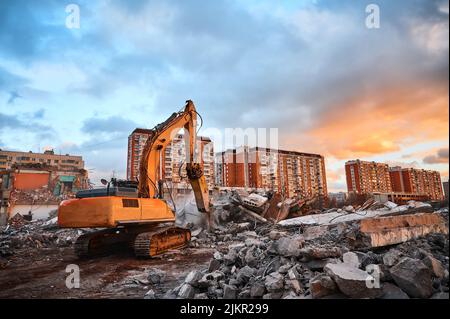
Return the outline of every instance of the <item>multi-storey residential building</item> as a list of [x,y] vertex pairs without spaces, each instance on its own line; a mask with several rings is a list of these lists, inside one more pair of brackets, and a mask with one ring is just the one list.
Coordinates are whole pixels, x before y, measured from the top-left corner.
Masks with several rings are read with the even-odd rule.
[[216,184],[226,187],[241,187],[256,188],[268,190],[273,190],[281,193],[288,197],[297,195],[305,197],[317,196],[327,197],[327,189],[324,158],[321,155],[255,147],[253,148],[241,147],[236,149],[223,152],[216,154]]
[[[178,134],[172,140],[170,144],[166,147],[162,157],[162,165],[161,169],[163,178],[175,188],[180,189],[185,189],[189,188],[189,184],[184,167],[185,161],[185,140],[183,134]],[[139,171],[141,156],[147,140],[152,130],[142,129],[135,129],[129,137],[128,142],[127,175],[127,180],[137,180],[139,176]],[[215,183],[214,176],[214,155],[213,144],[208,137],[197,136],[197,160],[202,166],[203,172],[209,187],[213,187]]]
[[357,160],[352,160],[345,163],[347,185],[348,191],[363,194],[383,193],[385,194],[389,193],[404,194],[404,198],[421,199],[441,200],[444,198],[440,176],[439,172],[421,169],[395,167],[391,167],[387,164],[383,163],[369,162]]
[[[178,134],[166,148],[163,157],[163,162],[164,164],[162,169],[163,175],[165,180],[171,183],[174,188],[183,189],[188,189],[190,186],[186,175],[185,164],[186,153],[185,140],[183,134]],[[210,189],[215,186],[214,171],[214,150],[212,141],[207,137],[197,136],[197,153],[196,159],[201,165],[207,184]]]
[[392,184],[392,188],[394,192],[411,193],[416,194],[425,195],[432,200],[443,200],[444,196],[439,172],[435,171],[411,168],[402,168],[397,166],[390,168],[390,173]]
[[139,176],[139,170],[141,158],[142,153],[146,142],[152,131],[153,130],[147,129],[137,128],[128,136],[128,145],[127,168],[127,180],[137,180]]
[[55,154],[53,150],[48,150],[43,153],[24,152],[0,150],[0,170],[4,170],[12,168],[14,164],[22,165],[23,164],[40,164],[55,167],[59,170],[63,170],[84,169],[84,162],[81,156],[75,156],[67,154],[63,155]]
[[362,194],[378,192],[385,193],[393,192],[392,191],[389,169],[389,165],[382,163],[372,162],[357,160],[352,160],[345,163],[345,168],[348,192],[353,192]]

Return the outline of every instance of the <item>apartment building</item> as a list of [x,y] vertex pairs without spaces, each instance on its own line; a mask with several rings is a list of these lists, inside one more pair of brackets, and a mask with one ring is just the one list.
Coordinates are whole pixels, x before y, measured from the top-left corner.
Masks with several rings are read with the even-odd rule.
[[435,171],[421,169],[394,167],[389,167],[389,165],[384,163],[370,162],[358,160],[353,160],[346,162],[345,167],[348,192],[353,192],[361,194],[370,194],[377,193],[386,194],[390,193],[401,194],[404,198],[417,199],[441,200],[444,198],[440,176],[439,172]]
[[63,155],[55,154],[53,150],[48,150],[43,153],[24,152],[0,150],[0,170],[4,170],[11,169],[14,164],[20,165],[25,164],[38,164],[55,167],[59,170],[73,170],[84,169],[84,162],[81,156],[75,156],[67,154]]
[[320,155],[290,151],[269,149],[256,147],[252,148],[244,147],[229,150],[216,154],[216,184],[226,187],[241,187],[256,188],[268,190],[273,190],[281,193],[288,197],[295,196],[310,197],[316,195],[326,197],[327,193],[327,189],[324,158]]
[[[185,169],[185,140],[183,134],[177,134],[166,148],[162,156],[162,165],[161,169],[163,178],[169,183],[171,183],[173,188],[182,189],[186,189],[190,188]],[[139,170],[142,153],[148,138],[151,133],[151,130],[137,128],[132,132],[128,139],[127,175],[127,180],[137,180],[139,176]],[[208,185],[211,189],[215,185],[214,170],[214,153],[213,144],[209,137],[197,136],[197,160],[201,165]]]
[[353,192],[362,194],[375,192],[386,193],[392,192],[391,182],[388,164],[366,161],[362,161],[358,159],[345,162],[345,167],[347,186],[348,192]]
[[409,193],[425,195],[432,200],[443,200],[444,197],[441,180],[439,172],[435,171],[411,168],[402,168],[398,166],[390,168],[390,172],[392,184],[392,188],[394,192]]
[[139,176],[139,170],[141,158],[142,153],[146,142],[152,131],[153,130],[147,129],[137,128],[128,136],[128,143],[127,166],[127,180],[137,180]]

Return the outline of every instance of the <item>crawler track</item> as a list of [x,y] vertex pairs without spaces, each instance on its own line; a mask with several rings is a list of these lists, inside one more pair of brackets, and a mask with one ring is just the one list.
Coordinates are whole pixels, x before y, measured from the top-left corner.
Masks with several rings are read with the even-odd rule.
[[88,258],[96,256],[109,254],[123,248],[133,248],[137,257],[152,257],[163,253],[169,250],[183,247],[187,245],[190,240],[191,235],[189,230],[173,226],[169,226],[161,227],[152,225],[142,227],[106,229],[82,235],[78,238],[74,246],[75,254],[80,258]]
[[177,227],[169,226],[170,227],[161,228],[157,230],[138,234],[134,242],[134,249],[136,257],[152,257],[160,254],[172,249],[180,248],[185,246],[190,242],[191,234],[189,230]]

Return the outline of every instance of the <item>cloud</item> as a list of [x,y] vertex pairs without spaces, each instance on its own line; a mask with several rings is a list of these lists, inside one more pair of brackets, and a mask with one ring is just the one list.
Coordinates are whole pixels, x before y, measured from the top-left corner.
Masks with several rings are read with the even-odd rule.
[[439,149],[436,154],[427,156],[423,158],[423,163],[428,164],[442,164],[449,163],[449,148],[441,148],[443,149]]
[[[18,1],[10,3],[0,2],[0,92],[16,92],[27,98],[19,101],[29,109],[11,110],[22,125],[25,120],[23,114],[40,114],[34,105],[45,105],[45,117],[57,131],[64,132],[64,137],[76,141],[76,151],[90,154],[89,161],[113,156],[115,160],[122,160],[126,151],[126,136],[141,122],[152,126],[183,105],[184,100],[193,99],[206,126],[220,128],[279,127],[281,147],[295,150],[317,152],[329,157],[344,159],[396,152],[419,142],[448,139],[448,1],[416,0],[410,3],[378,0],[381,11],[381,29],[370,30],[365,27],[365,6],[373,1],[364,0],[280,2],[258,1],[100,1],[96,2],[78,1],[81,8],[81,29],[69,30],[64,27],[66,5],[55,1]],[[104,117],[92,117],[90,106]],[[39,104],[35,100],[36,92],[52,92],[39,95]],[[2,135],[3,142],[11,144],[12,139]],[[102,150],[101,155],[95,155],[95,147]],[[136,110],[132,105],[145,105]]]
[[29,133],[33,133],[37,140],[44,139],[49,139],[54,137],[55,132],[53,128],[47,125],[45,125],[35,122],[27,120],[23,120],[17,115],[11,115],[0,113],[0,133],[5,133],[8,128],[12,130],[19,130],[23,132]]
[[13,91],[9,92],[10,96],[7,102],[7,104],[14,104],[14,101],[18,98],[22,98],[22,96],[18,93],[16,91]]
[[83,123],[81,130],[86,133],[92,135],[98,133],[126,133],[130,134],[138,125],[137,123],[131,120],[118,116],[111,116],[106,118],[99,118],[95,117],[86,119]]
[[389,160],[385,162],[391,167],[399,166],[403,168],[421,168],[419,162],[417,161],[406,162],[402,161],[393,161]]
[[35,119],[42,119],[44,117],[45,111],[43,108],[40,109],[34,112],[32,117]]
[[0,90],[5,89],[5,90],[23,83],[25,82],[25,79],[10,72],[0,66]]

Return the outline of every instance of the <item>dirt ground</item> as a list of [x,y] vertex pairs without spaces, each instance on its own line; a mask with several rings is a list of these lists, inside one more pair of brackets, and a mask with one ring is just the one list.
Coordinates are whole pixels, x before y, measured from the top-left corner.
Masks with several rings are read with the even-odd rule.
[[[191,270],[206,267],[215,249],[205,248],[187,248],[172,251],[153,259],[138,259],[129,251],[118,252],[110,255],[87,260],[80,260],[75,256],[71,247],[62,248],[44,248],[33,251],[29,249],[16,251],[15,255],[11,258],[11,263],[4,269],[0,269],[0,298],[143,298],[146,292],[152,288],[157,294],[162,294],[166,291],[178,285]],[[77,264],[80,269],[80,288],[70,289],[66,287],[66,279],[68,274],[65,267],[70,264]],[[163,283],[156,286],[147,282],[148,269],[153,267],[166,271],[166,277]]]

